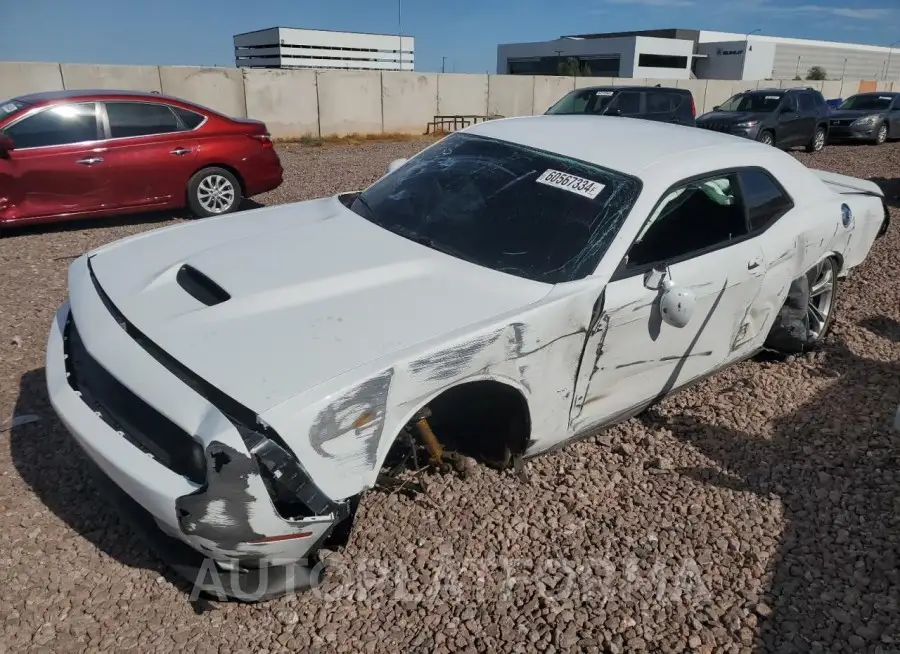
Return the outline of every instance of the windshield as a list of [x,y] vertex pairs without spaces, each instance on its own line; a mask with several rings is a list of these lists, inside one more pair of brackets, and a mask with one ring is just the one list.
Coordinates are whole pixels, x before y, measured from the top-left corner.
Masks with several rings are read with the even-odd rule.
[[856,95],[849,98],[839,105],[839,109],[844,110],[871,110],[880,111],[887,110],[890,106],[894,98],[890,96],[868,95]]
[[480,266],[545,283],[561,283],[591,274],[611,243],[640,192],[639,180],[581,161],[511,143],[467,134],[451,134],[362,192],[349,208],[372,222],[409,239]]
[[743,93],[734,96],[718,107],[719,111],[736,112],[772,112],[777,109],[784,95],[780,94],[765,93],[762,92],[758,93]]
[[17,100],[10,100],[5,102],[0,102],[0,120],[2,120],[26,107],[26,104]]
[[599,89],[584,89],[571,92],[565,96],[549,109],[545,113],[554,115],[571,114],[601,114],[613,98],[615,91]]

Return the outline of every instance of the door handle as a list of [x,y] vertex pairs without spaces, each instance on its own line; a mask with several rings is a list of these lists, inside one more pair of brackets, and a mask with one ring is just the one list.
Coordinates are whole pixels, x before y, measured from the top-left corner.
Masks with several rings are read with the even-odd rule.
[[191,149],[185,148],[177,148],[171,151],[170,150],[170,154],[178,156],[182,156],[187,154],[191,152]]
[[100,157],[88,157],[76,161],[77,165],[78,164],[89,166],[93,165],[97,163],[100,163],[104,161],[104,159]]
[[749,261],[747,265],[748,270],[751,270],[756,268],[760,266],[761,263],[759,259],[754,259],[750,261]]

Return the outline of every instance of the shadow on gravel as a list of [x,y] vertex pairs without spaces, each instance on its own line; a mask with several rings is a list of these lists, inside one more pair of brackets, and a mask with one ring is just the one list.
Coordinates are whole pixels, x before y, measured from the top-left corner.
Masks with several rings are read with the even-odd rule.
[[[688,469],[680,472],[708,484],[781,499],[787,523],[774,564],[772,586],[760,605],[750,605],[760,616],[759,652],[865,651],[900,652],[900,454],[900,435],[889,428],[900,397],[900,362],[886,363],[857,357],[842,344],[826,346],[819,373],[835,379],[817,400],[775,421],[771,440],[713,425],[687,415],[662,416],[654,412],[647,419],[671,430],[675,436],[717,462],[726,472],[709,469]],[[897,324],[889,319],[869,322],[868,328],[888,338],[897,338]]]
[[10,448],[12,461],[21,477],[48,508],[68,525],[104,553],[127,566],[152,570],[189,595],[191,587],[166,566],[135,531],[119,517],[109,498],[105,497],[92,475],[91,464],[55,414],[47,395],[44,371],[42,368],[25,373],[20,380],[19,393],[13,415],[35,414],[41,417],[40,421],[15,427],[10,431]]
[[874,177],[869,180],[877,184],[883,191],[888,205],[894,207],[900,207],[900,178],[884,178]]
[[[120,227],[138,224],[164,223],[175,219],[186,218],[188,214],[186,209],[144,212],[100,218],[90,218],[67,220],[51,223],[26,224],[4,227],[0,233],[3,238],[10,238],[18,236],[74,231],[78,231],[90,228],[101,228]],[[237,211],[245,211],[263,207],[264,205],[252,199],[244,199]]]

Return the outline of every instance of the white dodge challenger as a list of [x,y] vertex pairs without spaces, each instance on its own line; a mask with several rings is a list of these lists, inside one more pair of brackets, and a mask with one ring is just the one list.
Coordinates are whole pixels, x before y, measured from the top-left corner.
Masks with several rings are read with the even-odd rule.
[[784,152],[733,136],[634,119],[586,116],[543,116],[490,121],[462,130],[391,166],[388,173],[365,190],[158,229],[112,243],[81,256],[69,268],[69,299],[58,311],[49,336],[45,375],[54,408],[125,507],[179,572],[204,589],[256,600],[314,584],[316,550],[346,541],[360,494],[374,487],[399,451],[424,453],[435,464],[457,451],[497,466],[508,466],[636,414],[669,393],[766,348],[796,353],[820,343],[833,320],[839,281],[863,261],[889,221],[882,193],[873,182],[809,169]]

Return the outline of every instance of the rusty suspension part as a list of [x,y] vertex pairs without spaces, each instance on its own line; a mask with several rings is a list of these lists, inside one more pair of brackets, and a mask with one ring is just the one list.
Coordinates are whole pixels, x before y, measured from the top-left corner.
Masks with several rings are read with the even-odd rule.
[[441,466],[443,462],[443,449],[441,445],[430,426],[428,419],[431,415],[430,409],[425,406],[413,419],[416,430],[426,449],[429,455],[429,461],[432,465]]

